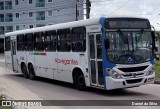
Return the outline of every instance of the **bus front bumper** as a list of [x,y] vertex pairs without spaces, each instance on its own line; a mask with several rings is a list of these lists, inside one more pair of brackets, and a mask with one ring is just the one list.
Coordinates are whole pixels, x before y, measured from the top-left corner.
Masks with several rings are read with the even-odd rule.
[[154,83],[155,75],[155,73],[154,73],[151,75],[145,76],[133,78],[121,79],[115,79],[110,76],[107,76],[105,77],[106,81],[106,90],[110,90],[114,89],[125,88],[137,87],[145,84],[149,84]]

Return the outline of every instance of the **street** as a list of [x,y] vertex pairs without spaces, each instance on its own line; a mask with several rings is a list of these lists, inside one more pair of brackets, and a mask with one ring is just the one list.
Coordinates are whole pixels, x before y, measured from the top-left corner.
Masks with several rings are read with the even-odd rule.
[[[151,84],[139,87],[131,88],[119,91],[102,91],[104,90],[90,88],[86,91],[80,91],[78,90],[71,84],[66,83],[47,79],[41,78],[39,78],[35,81],[23,78],[24,77],[20,74],[14,73],[10,71],[5,68],[5,62],[3,54],[1,54],[0,57],[0,94],[7,96],[7,98],[17,100],[160,100],[160,85],[155,84]],[[116,106],[114,107],[100,107],[103,108],[114,108],[118,109],[122,108],[124,109],[129,107],[120,107]],[[131,106],[128,108],[144,108],[148,108],[149,109],[151,107],[131,107]],[[68,107],[69,109],[76,108],[80,109],[80,107],[74,107],[70,106],[72,107]],[[89,108],[95,109],[98,107],[86,107],[86,109]],[[59,106],[61,107],[53,107],[56,108],[65,108],[67,107],[63,107]],[[156,108],[158,109],[158,107],[153,107],[151,108]],[[46,108],[49,109],[49,107]]]

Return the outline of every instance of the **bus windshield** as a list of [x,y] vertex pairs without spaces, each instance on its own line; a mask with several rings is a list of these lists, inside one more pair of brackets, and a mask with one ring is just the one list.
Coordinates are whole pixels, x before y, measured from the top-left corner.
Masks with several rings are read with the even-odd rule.
[[143,31],[133,31],[135,32],[127,31],[122,31],[118,30],[120,31],[108,32],[106,32],[106,37],[109,41],[109,46],[107,50],[106,48],[107,55],[107,59],[111,62],[117,64],[137,64],[146,62],[150,61],[153,56],[152,47],[152,43],[151,32]]

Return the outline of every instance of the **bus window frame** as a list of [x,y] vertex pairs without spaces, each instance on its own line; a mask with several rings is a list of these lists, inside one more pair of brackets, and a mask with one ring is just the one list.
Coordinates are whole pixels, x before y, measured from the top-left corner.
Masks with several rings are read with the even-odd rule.
[[[45,35],[44,40],[45,51],[50,52],[56,52],[57,48],[57,34],[56,30],[49,30],[51,31],[46,31],[43,33],[45,34],[44,37]],[[56,37],[56,39],[55,46],[52,46],[52,49],[47,50],[46,45],[47,42],[47,45],[52,43],[53,41],[51,37]],[[50,37],[50,41],[46,41],[47,34],[50,34],[49,35]],[[47,33],[47,32],[48,32],[48,33]]]
[[[44,40],[45,39],[42,39],[42,37],[46,37],[45,36],[45,35],[43,31],[39,32],[37,32],[33,34],[34,36],[34,50],[37,51],[45,51]],[[42,44],[42,46],[38,48],[44,47],[42,48],[44,49],[37,49],[37,44]],[[38,38],[41,37],[40,40],[41,38],[41,41],[36,41],[37,39],[35,38],[39,37]],[[40,36],[39,35],[39,34],[43,34]],[[38,37],[37,35],[38,33]]]
[[[16,36],[17,38],[17,51],[25,51],[27,47],[26,43],[27,45],[26,41],[27,42],[26,38],[24,34],[20,34]],[[24,41],[19,41],[19,37],[22,37],[23,35],[23,39],[22,40]],[[20,49],[18,48],[21,47]]]
[[[72,52],[85,52],[86,51],[86,44],[87,46],[86,41],[87,43],[86,39],[87,35],[86,34],[86,27],[84,26],[80,26],[82,27],[76,27],[72,28],[72,32],[71,30],[72,34],[71,42],[72,46]],[[77,39],[77,37],[75,38],[76,35],[76,32],[74,32],[77,28],[77,30],[81,29],[84,29],[83,33],[82,36],[83,34],[83,39],[79,39]],[[81,40],[81,45],[82,49],[80,49],[82,50],[76,49],[80,47],[75,47],[75,50],[73,50],[73,46],[75,45],[79,46],[76,44],[80,43],[80,40]],[[80,31],[78,32],[77,33],[79,34],[80,34],[81,31]],[[79,35],[78,37],[79,38],[81,37]],[[85,45],[83,47],[83,45],[84,43]],[[75,35],[74,36],[74,34],[75,34]],[[76,40],[76,41],[75,42],[75,40]],[[76,43],[73,43],[74,42]],[[82,43],[83,43],[83,44],[82,44]]]
[[[61,29],[57,30],[57,50],[58,52],[71,52],[72,51],[72,48],[71,48],[71,35],[73,35],[71,34],[71,29],[70,28]],[[66,46],[69,46],[70,47],[68,50],[63,48],[64,47],[66,48]],[[60,33],[62,33],[63,36],[63,38],[59,38],[62,37],[62,36],[60,36],[61,34]],[[68,41],[69,43],[65,43],[65,44],[63,42],[65,42]],[[66,35],[68,35],[69,34],[70,36],[69,37],[68,36],[66,37]],[[61,44],[61,41],[62,41],[62,44]],[[65,30],[67,30],[66,32]],[[62,46],[61,45],[62,45]],[[62,47],[62,48],[61,47]]]
[[[25,36],[27,40],[26,44],[27,43],[26,47],[27,45],[27,47],[26,51],[33,51],[34,49],[34,45],[35,47],[34,42],[34,34],[32,33],[29,33],[25,34]],[[28,35],[32,35],[32,41],[29,41],[28,39]],[[30,50],[28,46],[29,45],[32,44],[32,48]]]

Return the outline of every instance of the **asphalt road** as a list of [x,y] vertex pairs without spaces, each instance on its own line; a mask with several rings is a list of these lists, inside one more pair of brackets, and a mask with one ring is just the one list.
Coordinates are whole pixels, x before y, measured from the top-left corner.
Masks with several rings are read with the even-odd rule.
[[[0,94],[5,95],[8,99],[21,100],[160,100],[160,85],[152,84],[145,85],[140,87],[131,88],[119,91],[105,91],[103,90],[90,88],[86,91],[80,91],[74,88],[75,87],[71,84],[66,83],[47,79],[43,78],[38,78],[38,79],[34,81],[27,79],[23,78],[21,74],[17,74],[10,71],[5,68],[4,57],[2,53],[0,56]],[[110,107],[102,106],[99,107],[93,106],[82,107],[76,106],[65,107],[61,106],[57,106],[53,108],[64,108],[75,109],[87,108],[85,109],[92,108],[90,109],[105,108],[103,109],[109,108],[122,109],[129,108],[133,109],[134,108],[143,108],[145,109],[156,108],[158,109],[159,107],[149,107],[140,106],[136,107],[132,106],[126,107],[127,106],[122,107],[114,106],[108,106]],[[46,107],[46,109],[52,108],[51,109],[54,107]],[[31,108],[36,109],[36,106]],[[40,107],[37,107],[37,109],[40,109]],[[21,108],[23,109],[23,107],[19,107]]]

